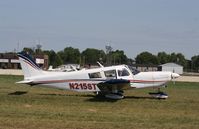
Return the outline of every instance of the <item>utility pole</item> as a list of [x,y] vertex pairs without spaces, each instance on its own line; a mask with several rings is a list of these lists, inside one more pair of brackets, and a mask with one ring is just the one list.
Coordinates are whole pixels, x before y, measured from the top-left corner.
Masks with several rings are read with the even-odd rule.
[[106,50],[107,60],[107,65],[111,65],[111,59],[112,61],[111,57],[111,53],[113,49],[110,45],[106,45],[108,46],[105,46]]

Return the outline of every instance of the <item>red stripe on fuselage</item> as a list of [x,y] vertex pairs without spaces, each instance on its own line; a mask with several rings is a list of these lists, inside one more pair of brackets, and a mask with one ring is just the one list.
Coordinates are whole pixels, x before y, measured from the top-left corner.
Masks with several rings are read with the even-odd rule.
[[[98,80],[84,79],[72,79],[70,80],[53,80],[39,81],[33,82],[35,83],[42,84],[57,83],[72,82],[87,82],[96,81],[103,82],[108,80]],[[169,80],[152,81],[154,80],[130,80],[131,83],[151,83],[162,82],[166,82]]]
[[71,82],[86,82],[97,81],[102,82],[102,80],[93,80],[87,79],[83,79],[79,80],[81,79],[75,79],[77,80],[73,79],[74,80],[51,80],[41,81],[37,81],[33,83],[45,84],[54,83],[58,83]]
[[169,80],[161,80],[157,81],[153,80],[130,80],[130,82],[135,83],[149,83],[162,82],[167,82]]

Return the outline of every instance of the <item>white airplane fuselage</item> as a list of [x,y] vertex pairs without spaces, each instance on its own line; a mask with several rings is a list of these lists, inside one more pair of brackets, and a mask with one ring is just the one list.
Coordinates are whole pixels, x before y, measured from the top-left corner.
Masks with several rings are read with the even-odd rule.
[[[110,78],[105,76],[107,75],[103,72],[112,70],[116,71],[116,76],[111,78],[113,78],[130,80],[130,88],[134,89],[135,88],[139,88],[158,87],[163,86],[169,81],[171,81],[173,74],[173,78],[175,73],[167,72],[141,72],[134,75],[132,73],[125,65],[118,65],[120,66],[115,66],[100,68],[83,70],[70,72],[43,72],[43,74],[37,76],[26,78],[26,80],[31,80],[32,84],[37,84],[41,85],[45,87],[55,88],[67,90],[71,90],[81,92],[96,92],[100,91],[100,90],[97,85],[99,83],[105,81]],[[127,76],[119,76],[117,71],[122,69],[126,69],[129,73],[130,74]],[[97,73],[98,71],[101,75],[101,78],[90,78],[89,75],[91,73]]]
[[55,72],[43,71],[35,62],[30,56],[24,53],[18,53],[19,59],[24,75],[24,80],[16,83],[30,84],[28,85],[35,85],[52,88],[56,88],[66,90],[70,90],[80,92],[99,92],[105,94],[108,98],[119,99],[123,98],[123,90],[131,89],[140,88],[160,87],[166,85],[167,82],[179,77],[179,75],[175,73],[169,72],[139,72],[133,69],[126,65],[121,65],[105,67],[101,66],[100,68],[90,69],[84,69],[77,71],[77,70],[69,72]]

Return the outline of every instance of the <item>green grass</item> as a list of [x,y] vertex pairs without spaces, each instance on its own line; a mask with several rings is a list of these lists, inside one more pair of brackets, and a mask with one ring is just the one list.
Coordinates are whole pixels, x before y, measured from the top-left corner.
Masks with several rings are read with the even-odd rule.
[[199,129],[199,83],[183,83],[177,82],[174,86],[171,82],[168,87],[163,90],[169,94],[168,100],[159,100],[150,98],[148,94],[153,89],[144,89],[127,91],[125,92],[126,98],[118,101],[112,101],[107,99],[97,98],[92,94],[79,93],[38,87],[30,87],[26,85],[16,84],[14,82],[22,80],[21,76],[0,76],[0,128],[5,129],[44,129],[42,128],[51,129],[63,129],[67,128],[84,129],[88,129],[92,128],[103,129],[108,128],[112,129],[119,128],[123,129],[144,128],[148,129],[151,128],[158,128],[174,129],[179,128],[190,129],[192,128]]

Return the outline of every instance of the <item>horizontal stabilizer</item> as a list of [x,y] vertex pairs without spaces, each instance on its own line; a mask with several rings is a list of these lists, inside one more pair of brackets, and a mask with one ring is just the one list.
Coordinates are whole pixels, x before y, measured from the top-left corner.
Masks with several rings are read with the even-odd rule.
[[32,83],[32,80],[22,80],[24,81],[15,82],[18,84],[28,84]]

